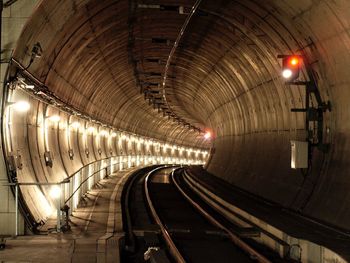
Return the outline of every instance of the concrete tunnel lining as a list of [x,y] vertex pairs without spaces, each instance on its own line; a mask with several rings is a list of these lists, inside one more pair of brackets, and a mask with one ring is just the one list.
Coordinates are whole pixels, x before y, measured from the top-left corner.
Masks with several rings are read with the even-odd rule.
[[[11,128],[7,133],[7,149],[9,156],[15,156],[15,172],[16,180],[20,183],[55,183],[62,182],[69,177],[72,182],[72,190],[64,190],[61,202],[68,199],[70,194],[83,180],[106,167],[108,172],[118,171],[122,162],[122,169],[138,166],[154,164],[163,160],[169,163],[185,163],[190,162],[194,164],[203,163],[206,155],[194,148],[182,147],[129,133],[115,130],[69,114],[45,103],[29,97],[21,90],[16,90],[11,94],[10,101],[17,101],[21,99],[26,99],[31,102],[31,109],[27,114],[19,113],[8,107],[7,120],[7,126]],[[26,207],[31,216],[28,220],[29,228],[34,231],[37,226],[45,223],[48,218],[54,213],[56,205],[54,199],[50,195],[51,186],[43,185],[21,185],[20,190]],[[53,165],[46,164],[44,156],[49,152],[52,159]],[[60,122],[53,122],[46,116],[60,116]],[[80,127],[74,127],[72,118],[80,123]],[[76,182],[76,177],[70,177],[77,173],[82,177]],[[13,164],[9,174],[14,175]],[[76,205],[78,200],[73,199],[72,205]],[[61,188],[66,189],[64,182]],[[71,159],[70,152],[74,153]]]
[[[349,59],[349,17],[350,3],[346,1],[264,1],[251,0],[247,1],[202,1],[199,8],[202,14],[194,17],[188,27],[176,53],[170,73],[173,77],[166,88],[167,97],[174,112],[180,117],[198,127],[212,129],[215,135],[213,145],[214,153],[207,167],[208,171],[245,190],[316,219],[349,230],[350,204],[348,173],[349,115],[348,104],[349,92],[347,88],[349,77],[346,70]],[[41,1],[23,31],[13,57],[25,66],[28,62],[30,50],[37,41],[43,46],[43,55],[30,66],[29,71],[38,78],[53,92],[66,102],[93,117],[116,127],[141,135],[201,147],[208,146],[197,138],[197,133],[183,128],[163,117],[150,107],[136,87],[138,79],[144,82],[160,82],[161,77],[143,74],[149,72],[163,73],[165,60],[169,53],[171,45],[152,43],[152,38],[175,39],[185,18],[177,12],[130,7],[127,1]],[[325,141],[331,144],[330,152],[325,154],[315,149],[313,153],[312,168],[307,176],[290,169],[290,140],[305,138],[305,116],[300,113],[291,113],[289,109],[304,107],[304,92],[302,88],[286,86],[280,76],[280,65],[276,55],[294,53],[303,54],[316,79],[323,101],[331,100],[333,112],[324,114]],[[194,1],[160,1],[165,5],[181,5],[189,8]],[[308,80],[308,72],[302,71],[302,79]],[[160,63],[148,62],[150,58],[159,58]],[[135,69],[129,60],[137,61]],[[134,41],[128,42],[130,35]]]

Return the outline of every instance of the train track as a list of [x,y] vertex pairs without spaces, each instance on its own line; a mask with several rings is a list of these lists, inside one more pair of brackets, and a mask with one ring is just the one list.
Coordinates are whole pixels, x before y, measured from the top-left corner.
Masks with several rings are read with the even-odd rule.
[[158,167],[142,175],[138,174],[128,186],[125,195],[125,200],[129,199],[127,206],[125,207],[127,222],[124,229],[126,233],[124,255],[121,262],[142,262],[146,250],[149,256],[158,256],[158,261],[154,260],[153,262],[227,262],[271,262],[268,258],[238,236],[239,228],[231,225],[219,216],[212,216],[215,212],[191,192],[181,178],[181,174],[173,167]]

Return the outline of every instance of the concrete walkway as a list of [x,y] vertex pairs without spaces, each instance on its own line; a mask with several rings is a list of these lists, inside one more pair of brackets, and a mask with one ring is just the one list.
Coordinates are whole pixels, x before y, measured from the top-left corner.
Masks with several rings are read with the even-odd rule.
[[[101,180],[92,190],[87,193],[85,200],[73,214],[71,218],[71,231],[64,233],[53,233],[31,236],[22,236],[6,240],[6,248],[0,252],[0,262],[87,262],[119,262],[119,240],[122,235],[123,237],[121,208],[120,199],[123,186],[131,171],[123,171],[115,174],[106,179]],[[55,227],[55,218],[47,222],[45,226],[46,230]]]

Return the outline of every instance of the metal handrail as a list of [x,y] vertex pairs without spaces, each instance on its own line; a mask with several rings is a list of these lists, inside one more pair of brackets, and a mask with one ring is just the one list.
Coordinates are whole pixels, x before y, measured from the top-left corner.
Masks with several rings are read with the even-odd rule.
[[[150,161],[150,166],[154,162],[153,157],[161,157],[157,155],[129,155],[123,154],[109,157],[98,160],[85,165],[61,181],[57,182],[14,182],[1,184],[5,186],[14,187],[16,223],[15,224],[15,234],[17,237],[19,230],[19,210],[18,212],[19,204],[19,186],[51,186],[56,185],[61,187],[65,184],[70,184],[73,178],[80,173],[89,166],[101,161],[108,160],[114,158],[137,157],[137,156],[145,158],[152,158],[152,161]],[[106,170],[106,176],[108,176],[108,170],[109,166],[114,166],[129,162],[131,160],[125,160],[114,163],[110,163],[105,166],[97,171],[95,171],[81,182],[80,182],[78,187],[75,189],[74,181],[72,184],[72,188],[69,186],[68,194],[71,190],[72,192],[62,204],[66,204],[72,200],[72,199],[87,181],[92,177],[104,170]],[[61,209],[62,191],[60,197],[56,199],[57,213],[57,230],[59,233],[60,229]],[[65,198],[65,188],[63,188],[63,198]],[[90,185],[88,189],[90,191]],[[73,206],[75,204],[73,200]],[[179,158],[176,159],[179,160]]]
[[93,162],[91,162],[83,166],[66,178],[66,179],[70,179],[71,178],[75,175],[80,172],[85,168],[92,164],[96,163],[97,162],[107,160],[111,158],[120,157],[129,156],[127,155],[113,155],[115,156],[108,157],[98,160],[97,160]]
[[[102,171],[102,170],[106,170],[106,174],[107,172],[107,168],[108,168],[107,166],[93,173],[89,176],[83,181],[80,184],[76,189],[64,202],[65,203],[67,203],[74,195],[87,180],[96,174]],[[76,172],[74,175],[77,174]]]
[[[97,162],[106,160],[117,157],[120,157],[137,156],[139,155],[127,155],[123,154],[125,155],[118,155],[105,158],[98,160],[95,162],[92,162],[86,165],[85,165],[68,177],[61,182],[68,180],[68,181],[77,174],[81,172],[84,169],[92,164],[96,163]],[[64,202],[65,203],[67,203],[81,187],[89,178],[100,172],[105,169],[106,169],[106,175],[108,167],[112,164],[109,164],[97,171],[96,171],[85,179],[83,182],[81,182],[79,186]],[[125,163],[125,161],[121,161],[123,162],[118,162],[111,165],[117,165],[123,163]]]

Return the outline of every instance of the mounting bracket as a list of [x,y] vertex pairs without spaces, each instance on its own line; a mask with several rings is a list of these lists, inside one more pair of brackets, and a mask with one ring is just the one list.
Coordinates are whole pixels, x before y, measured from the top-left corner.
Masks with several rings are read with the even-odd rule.
[[[323,127],[324,113],[332,110],[330,101],[324,102],[321,97],[315,81],[296,81],[294,82],[287,82],[286,84],[297,86],[305,86],[305,108],[292,108],[291,111],[294,112],[306,112],[306,122],[307,138],[306,138],[309,143],[310,147],[317,147],[320,151],[324,152],[328,152],[329,148],[329,144],[323,142]],[[310,101],[313,96],[316,100],[317,105],[310,105]]]

